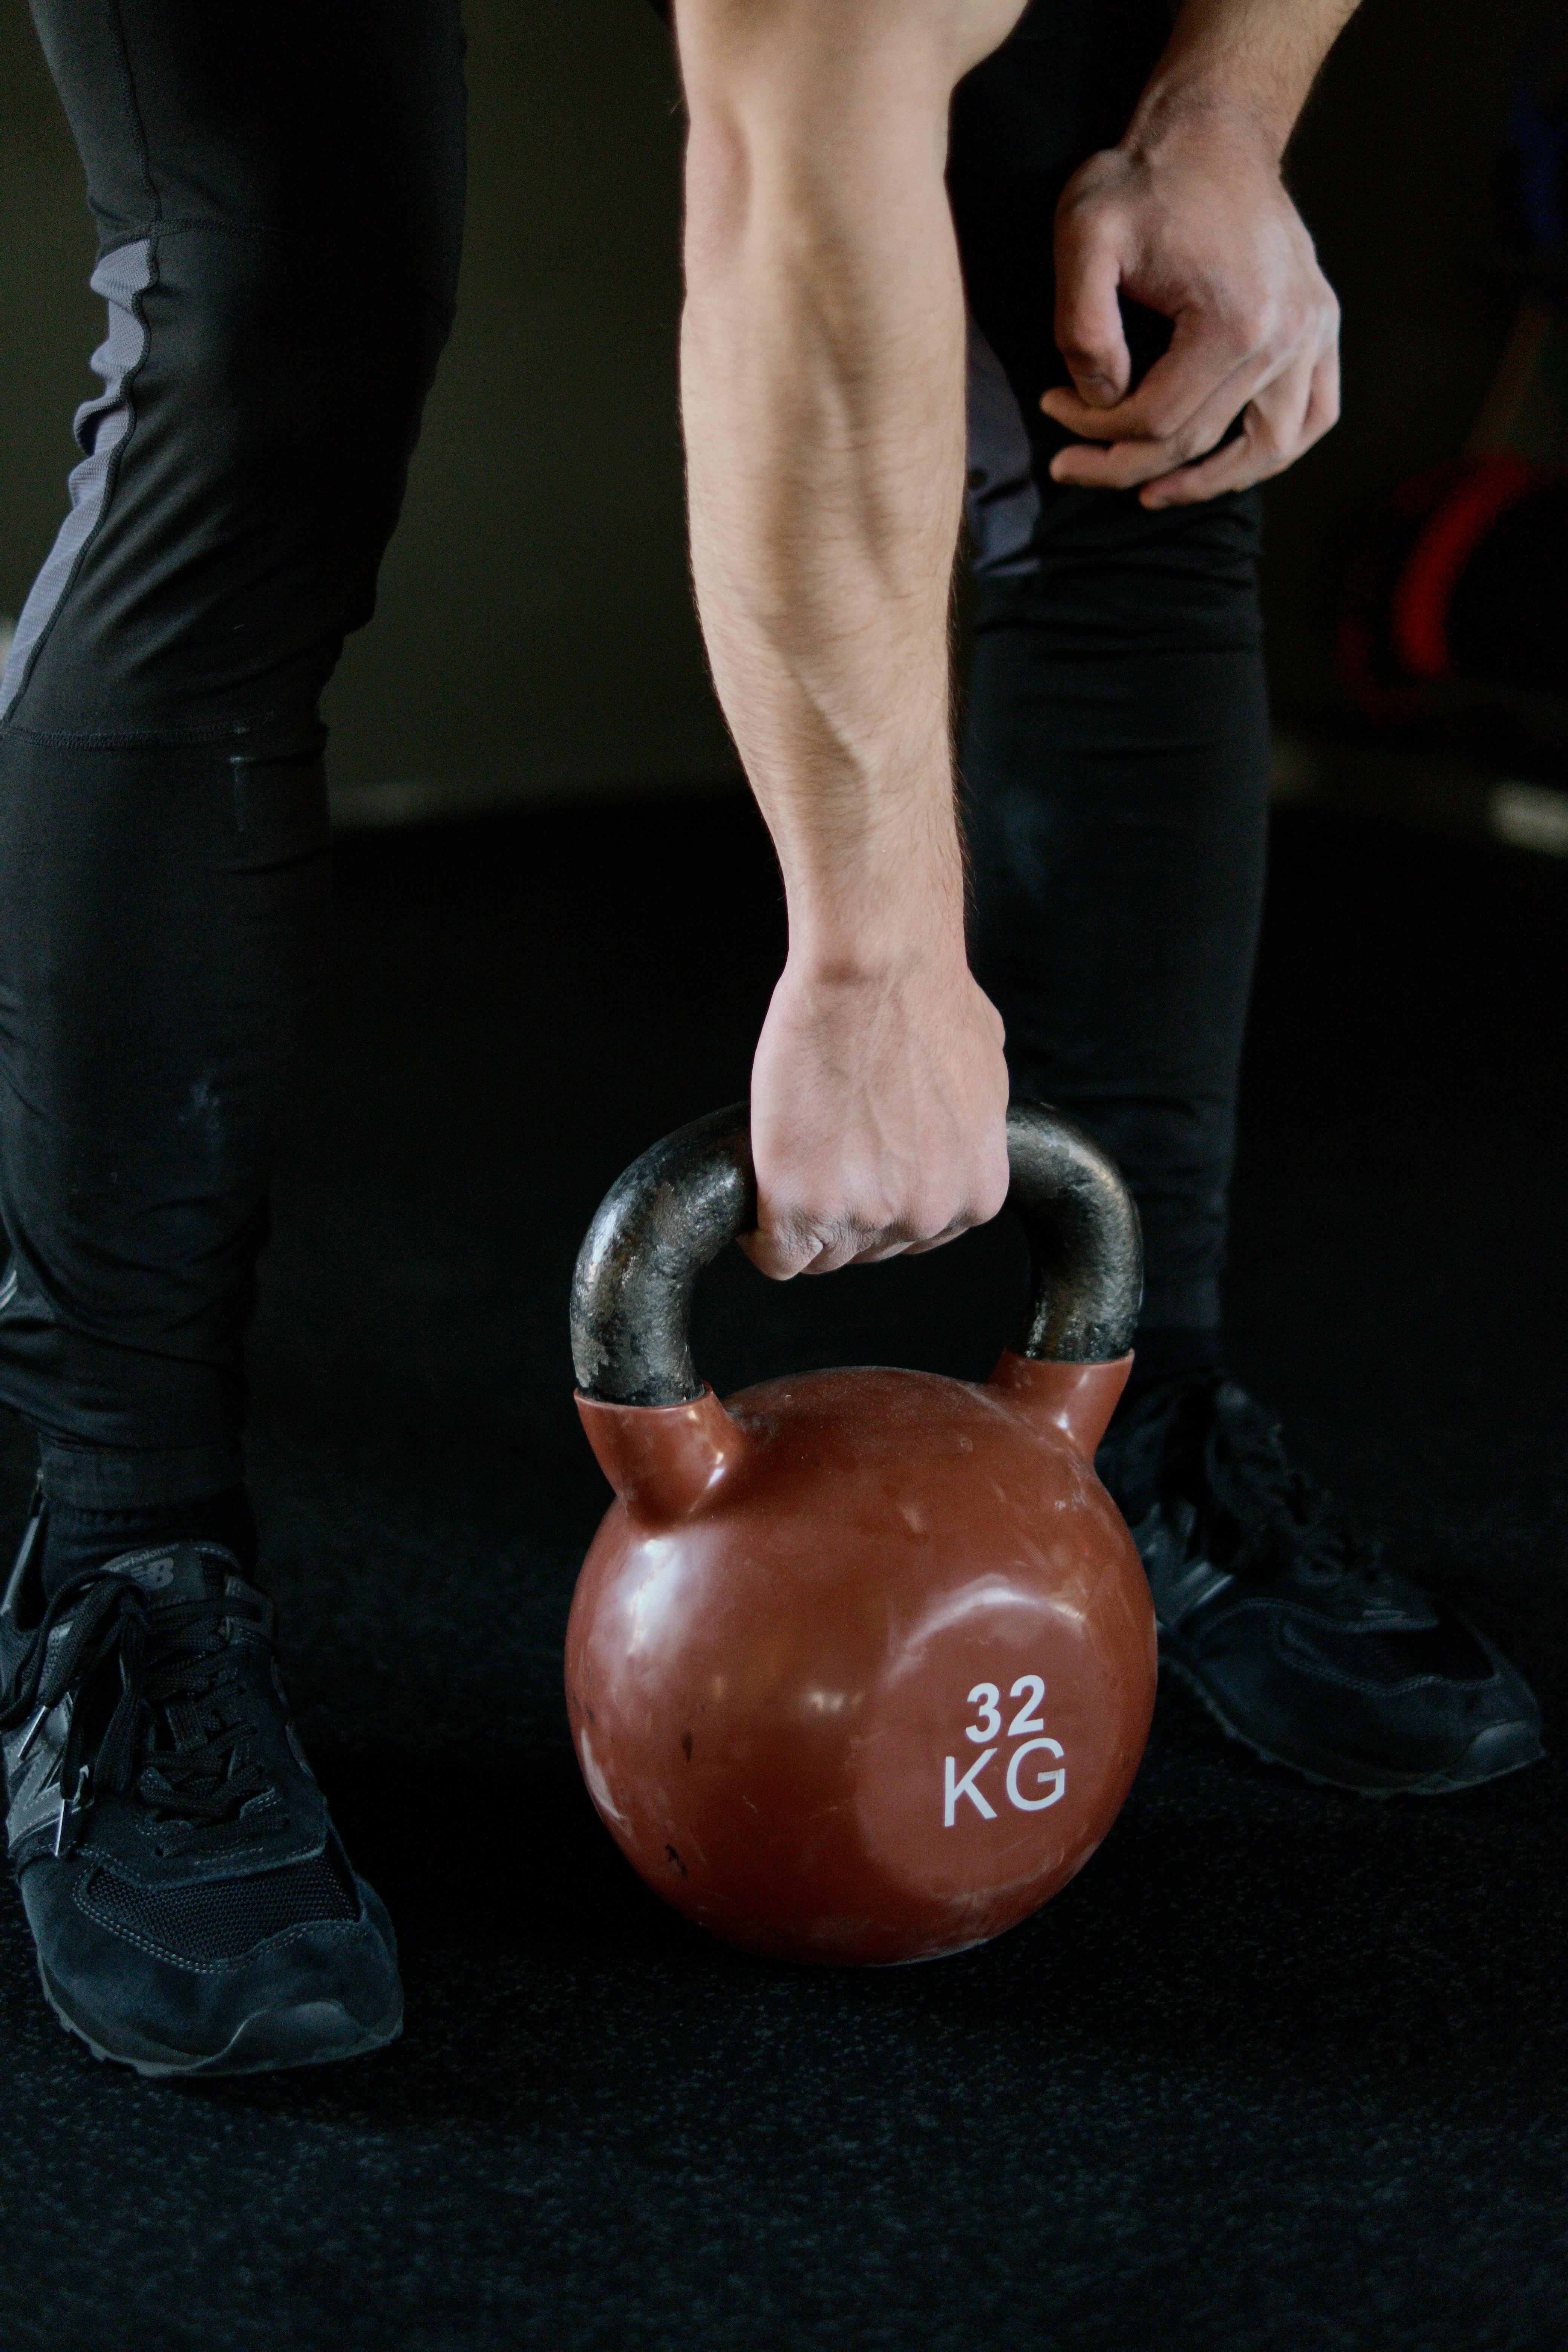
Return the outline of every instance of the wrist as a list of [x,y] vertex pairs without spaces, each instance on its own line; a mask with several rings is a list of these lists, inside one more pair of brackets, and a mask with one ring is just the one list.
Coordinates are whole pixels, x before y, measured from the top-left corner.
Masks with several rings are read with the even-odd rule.
[[964,870],[952,807],[951,778],[943,778],[940,797],[879,812],[864,827],[844,824],[779,844],[789,923],[788,970],[800,982],[819,985],[895,986],[920,972],[952,964],[966,970]]
[[791,916],[786,971],[795,984],[813,989],[889,993],[944,975],[968,974],[967,950],[961,909],[953,917],[942,914],[911,928],[869,918],[860,923],[846,917],[816,915],[805,923]]
[[1268,99],[1263,92],[1219,74],[1189,71],[1167,77],[1156,76],[1145,89],[1118,148],[1131,161],[1154,169],[1188,155],[1194,147],[1243,154],[1277,175],[1295,121],[1297,109]]
[[828,903],[790,904],[787,970],[793,981],[808,988],[878,992],[895,991],[945,971],[968,973],[962,888],[952,894],[933,892],[916,902],[858,901],[837,896]]
[[1357,0],[1182,0],[1169,43],[1142,94],[1122,147],[1153,159],[1163,145],[1192,136],[1259,147],[1276,171],[1320,68],[1357,5]]

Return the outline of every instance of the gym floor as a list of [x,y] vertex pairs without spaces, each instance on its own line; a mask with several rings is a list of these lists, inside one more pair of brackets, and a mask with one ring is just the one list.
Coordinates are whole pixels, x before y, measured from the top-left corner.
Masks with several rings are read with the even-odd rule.
[[[576,1778],[560,1688],[561,1640],[575,1568],[606,1496],[572,1412],[564,1295],[577,1240],[605,1185],[657,1134],[745,1090],[749,1050],[783,944],[782,911],[764,839],[739,793],[554,810],[343,842],[335,971],[314,1023],[280,1180],[257,1349],[253,1459],[266,1560],[303,1729],[354,1854],[398,1920],[409,2000],[405,2039],[376,2060],[225,2086],[163,2088],[96,2064],[44,2010],[15,1890],[0,1896],[0,2344],[5,2352],[948,2352],[1032,2343],[1088,2352],[1542,2352],[1562,2343],[1568,2296],[1568,2062],[1563,1769],[1556,1760],[1465,1800],[1377,1803],[1306,1786],[1229,1745],[1180,1690],[1163,1692],[1144,1769],[1104,1850],[1055,1904],[994,1946],[921,1969],[833,1974],[757,1966],[703,1938],[642,1889],[599,1826]],[[1565,976],[1568,863],[1286,813],[1280,816],[1245,1103],[1232,1301],[1237,1369],[1285,1412],[1298,1451],[1520,1659],[1543,1694],[1552,1749],[1568,1739]],[[883,1360],[981,1374],[1005,1334],[1022,1275],[1019,1242],[1001,1224],[928,1260],[772,1291],[734,1254],[700,1297],[698,1360],[719,1387],[816,1361]],[[19,1517],[28,1462],[17,1434],[4,1439],[2,1501]]]

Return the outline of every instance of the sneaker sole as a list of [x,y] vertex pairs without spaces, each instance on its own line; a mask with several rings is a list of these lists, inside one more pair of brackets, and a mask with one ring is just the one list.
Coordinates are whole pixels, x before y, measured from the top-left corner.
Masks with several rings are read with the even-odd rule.
[[389,2045],[403,2031],[402,1995],[384,2017],[368,2029],[353,2019],[339,2001],[327,2000],[307,2003],[287,2011],[261,2012],[245,2020],[222,2051],[198,2057],[142,2039],[136,2051],[110,2048],[75,2016],[40,1959],[39,1972],[45,1996],[62,2027],[83,2042],[98,2060],[125,2065],[145,2078],[195,2077],[251,2074],[348,2060]]
[[1479,1734],[1455,1765],[1429,1774],[1396,1774],[1315,1750],[1310,1761],[1270,1749],[1236,1722],[1215,1697],[1197,1673],[1161,1642],[1161,1670],[1173,1674],[1199,1700],[1226,1735],[1260,1759],[1317,1784],[1372,1798],[1455,1794],[1487,1784],[1544,1760],[1545,1751],[1532,1727],[1524,1722],[1490,1727]]

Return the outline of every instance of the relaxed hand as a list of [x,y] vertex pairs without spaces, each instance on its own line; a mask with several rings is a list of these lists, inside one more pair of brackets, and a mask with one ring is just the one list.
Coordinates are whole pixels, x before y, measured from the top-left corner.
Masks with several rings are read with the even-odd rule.
[[[1050,466],[1057,481],[1117,489],[1137,487],[1148,508],[1198,501],[1251,485],[1287,467],[1335,423],[1339,413],[1338,306],[1264,136],[1244,120],[1206,116],[1163,128],[1153,145],[1118,148],[1091,156],[1065,189],[1056,220],[1057,339],[1075,387],[1047,391],[1040,405],[1057,422],[1093,444],[1061,450]],[[1171,346],[1134,389],[1117,296],[1124,295],[1173,320]],[[1218,446],[1238,415],[1242,434]]]

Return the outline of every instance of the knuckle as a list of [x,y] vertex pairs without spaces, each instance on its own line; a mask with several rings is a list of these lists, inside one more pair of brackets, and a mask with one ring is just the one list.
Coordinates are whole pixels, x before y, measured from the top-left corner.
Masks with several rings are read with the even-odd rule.
[[1179,464],[1185,465],[1206,454],[1214,447],[1217,436],[1194,425],[1188,425],[1172,437],[1169,450]]
[[775,1237],[770,1244],[770,1261],[785,1278],[800,1271],[818,1254],[816,1243],[804,1234],[795,1234],[786,1239]]
[[932,1188],[916,1192],[905,1206],[904,1212],[890,1230],[907,1242],[928,1241],[946,1229],[952,1213],[952,1197],[944,1192]]
[[1149,400],[1143,408],[1142,429],[1149,437],[1163,442],[1170,440],[1179,430],[1184,421],[1183,412],[1170,398],[1156,396]]
[[1010,1187],[1010,1174],[1005,1165],[999,1176],[994,1173],[979,1187],[976,1223],[987,1223],[999,1214],[1005,1204]]
[[1248,350],[1255,352],[1268,348],[1282,337],[1286,323],[1282,306],[1276,300],[1263,294],[1254,294],[1242,304],[1237,314],[1237,329]]
[[1097,241],[1105,219],[1106,195],[1092,165],[1083,167],[1068,184],[1057,204],[1054,224],[1058,238],[1081,247]]
[[1074,373],[1109,374],[1113,355],[1110,342],[1089,332],[1073,332],[1069,328],[1059,346],[1063,358]]
[[837,1238],[837,1221],[816,1205],[795,1204],[786,1211],[772,1213],[758,1236],[772,1263],[793,1273],[800,1270],[833,1246]]

